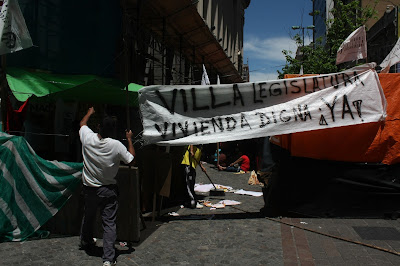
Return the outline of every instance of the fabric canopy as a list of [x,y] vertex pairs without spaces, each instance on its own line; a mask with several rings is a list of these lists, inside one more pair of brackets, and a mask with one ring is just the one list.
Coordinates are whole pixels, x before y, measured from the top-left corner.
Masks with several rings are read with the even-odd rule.
[[[400,162],[400,110],[398,106],[400,99],[400,74],[396,73],[378,74],[380,82],[387,100],[387,114],[386,121],[377,123],[369,123],[336,128],[283,135],[276,135],[271,138],[272,142],[290,151],[292,156],[312,158],[316,159],[349,162],[357,162],[380,163],[392,165]],[[290,78],[297,77],[300,75],[286,75],[285,78]]]
[[83,167],[83,163],[48,161],[38,156],[23,137],[14,136],[3,133],[0,133],[0,236],[0,242],[5,241],[21,241],[29,237],[59,211],[67,201],[81,181],[81,175]]
[[[52,74],[45,72],[32,72],[20,68],[8,67],[6,76],[10,88],[17,100],[23,102],[32,96],[36,96],[42,100],[54,100],[60,98],[67,100],[75,100],[83,102],[96,103],[106,103],[116,105],[126,105],[126,89],[124,83],[119,80],[101,77],[93,75],[74,75]],[[137,102],[138,96],[137,91],[144,86],[132,83],[127,87],[130,92],[129,97],[129,106],[138,106]],[[45,96],[47,98],[41,98]]]

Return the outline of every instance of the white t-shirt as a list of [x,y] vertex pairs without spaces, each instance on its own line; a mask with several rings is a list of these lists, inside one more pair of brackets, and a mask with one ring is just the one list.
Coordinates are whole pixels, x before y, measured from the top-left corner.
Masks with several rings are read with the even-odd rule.
[[127,148],[119,141],[111,138],[106,138],[100,139],[97,133],[95,133],[87,126],[82,126],[79,131],[80,139],[82,143],[82,150],[84,162],[83,172],[82,176],[83,184],[90,187],[98,187],[105,185],[116,184],[115,176],[116,176],[119,169],[120,161],[124,162],[127,164],[131,162],[134,158],[132,154],[128,152]]

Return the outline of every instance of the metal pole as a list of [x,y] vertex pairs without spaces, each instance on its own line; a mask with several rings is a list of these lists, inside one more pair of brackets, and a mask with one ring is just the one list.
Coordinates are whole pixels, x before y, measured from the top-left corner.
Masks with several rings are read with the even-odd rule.
[[166,79],[164,76],[165,74],[165,70],[166,52],[165,38],[166,32],[166,20],[167,19],[163,18],[163,24],[162,41],[162,85],[167,84],[165,83]]
[[182,79],[182,75],[184,77],[184,73],[182,74],[182,42],[183,37],[184,36],[180,35],[179,48],[179,69],[180,77],[179,79],[181,84],[185,81]]
[[193,45],[193,57],[192,72],[192,82],[190,83],[195,84],[194,68],[195,64],[196,57],[195,54],[195,48]]

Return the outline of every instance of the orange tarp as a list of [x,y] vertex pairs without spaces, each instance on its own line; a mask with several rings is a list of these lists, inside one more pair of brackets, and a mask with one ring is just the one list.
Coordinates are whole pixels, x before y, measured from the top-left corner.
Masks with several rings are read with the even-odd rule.
[[[284,135],[274,136],[271,141],[290,151],[292,156],[305,157],[326,160],[354,162],[366,162],[381,163],[390,165],[400,162],[400,73],[390,73],[386,74],[378,74],[387,102],[387,114],[386,121],[379,123],[370,123],[322,130],[318,130]],[[299,77],[299,75],[286,75],[285,78]]]

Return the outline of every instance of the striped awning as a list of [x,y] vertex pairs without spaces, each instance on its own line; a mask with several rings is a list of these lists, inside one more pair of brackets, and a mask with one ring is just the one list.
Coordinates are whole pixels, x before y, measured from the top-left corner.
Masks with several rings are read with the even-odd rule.
[[61,209],[77,187],[81,180],[83,164],[79,163],[48,161],[38,156],[23,137],[9,135],[5,133],[0,132],[0,242],[5,241],[20,241],[24,240],[30,236],[43,225]]

